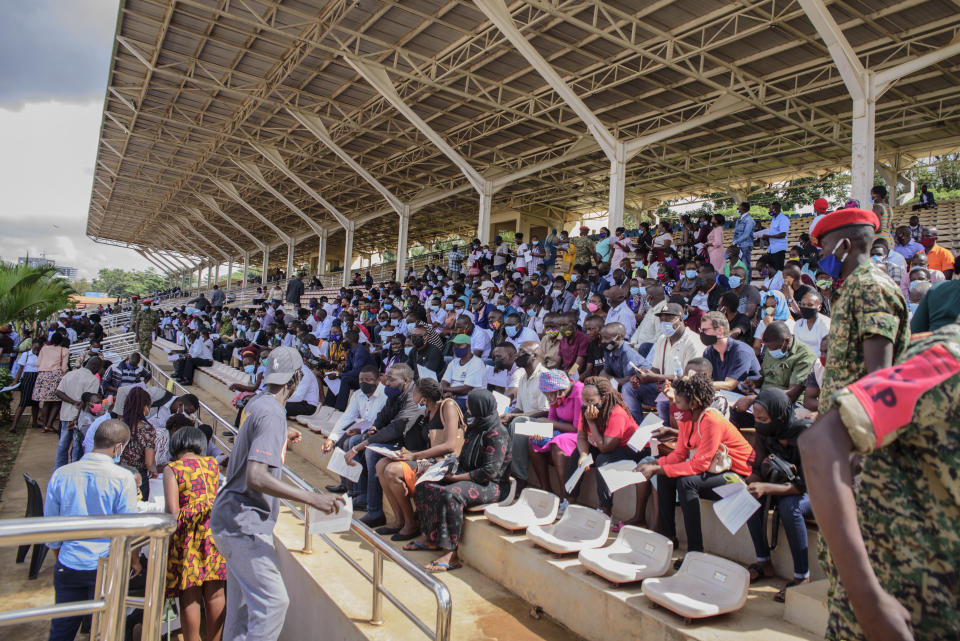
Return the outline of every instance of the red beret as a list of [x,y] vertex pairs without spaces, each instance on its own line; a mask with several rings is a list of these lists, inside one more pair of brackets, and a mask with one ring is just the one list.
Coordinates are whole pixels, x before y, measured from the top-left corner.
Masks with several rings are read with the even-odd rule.
[[813,205],[814,211],[819,214],[826,213],[829,207],[829,203],[826,199],[821,197],[816,200]]
[[873,211],[854,208],[850,209],[842,209],[825,215],[819,220],[811,231],[811,237],[814,244],[819,247],[821,238],[828,233],[846,226],[859,225],[871,225],[876,232],[880,226],[878,217]]

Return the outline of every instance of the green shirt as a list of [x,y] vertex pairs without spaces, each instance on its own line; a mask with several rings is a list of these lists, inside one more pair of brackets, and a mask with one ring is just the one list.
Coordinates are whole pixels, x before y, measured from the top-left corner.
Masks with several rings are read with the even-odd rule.
[[928,292],[921,300],[910,322],[910,328],[912,332],[917,333],[935,331],[956,321],[960,313],[960,281],[951,280],[939,282],[931,286]]
[[771,387],[785,391],[794,384],[803,386],[812,369],[817,357],[810,347],[794,338],[789,352],[779,359],[772,356],[769,349],[765,350],[761,368],[761,372],[763,376],[763,388]]

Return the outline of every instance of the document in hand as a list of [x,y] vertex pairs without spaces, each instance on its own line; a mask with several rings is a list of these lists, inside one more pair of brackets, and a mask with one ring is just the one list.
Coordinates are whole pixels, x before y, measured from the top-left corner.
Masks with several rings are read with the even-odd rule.
[[416,481],[415,486],[423,482],[434,482],[442,480],[448,473],[452,473],[457,463],[456,459],[450,458],[445,458],[430,466]]
[[646,477],[642,474],[634,471],[638,463],[631,460],[622,460],[599,467],[598,471],[606,483],[611,493],[630,485],[642,483],[647,481]]
[[724,498],[713,503],[713,509],[718,518],[731,534],[735,534],[761,506],[760,502],[755,499],[747,490],[747,486],[741,482],[731,483],[714,488],[714,492]]
[[372,445],[368,445],[367,448],[368,449],[383,456],[394,460],[398,458],[399,456],[398,452],[381,446]]
[[371,421],[359,419],[359,420],[353,422],[352,424],[348,425],[345,431],[348,431],[356,429],[362,434],[367,432],[373,425]]
[[421,379],[425,378],[430,379],[437,380],[437,373],[434,371],[422,365],[417,365],[419,376]]
[[495,391],[491,393],[496,401],[498,413],[501,415],[506,413],[511,403],[510,399],[505,395]]
[[0,389],[0,393],[11,391],[19,387],[19,382],[8,386],[4,387]]
[[327,470],[332,473],[348,479],[353,482],[359,482],[363,467],[356,460],[352,466],[345,461],[346,454],[341,448],[334,448],[327,465]]
[[330,390],[332,394],[336,395],[339,393],[341,382],[339,378],[333,379],[329,378],[325,376],[324,382]]
[[539,437],[552,438],[554,429],[552,422],[544,422],[530,420],[526,421],[517,421],[514,425],[514,434],[533,437]]
[[326,514],[312,507],[309,508],[310,512],[310,534],[324,534],[348,531],[350,529],[353,516],[353,505],[352,500],[348,495],[344,495],[345,504],[339,505],[339,511],[331,514]]
[[635,451],[640,451],[645,447],[652,436],[653,432],[663,427],[664,423],[654,412],[650,412],[641,423],[626,444]]
[[587,454],[587,455],[582,462],[569,478],[565,484],[565,488],[568,493],[572,492],[585,471],[589,466],[593,464],[594,460],[591,454]]

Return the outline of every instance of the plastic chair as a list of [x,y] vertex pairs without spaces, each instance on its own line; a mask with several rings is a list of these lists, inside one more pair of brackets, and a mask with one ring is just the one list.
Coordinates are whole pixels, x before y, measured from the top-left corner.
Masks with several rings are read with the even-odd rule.
[[297,422],[306,426],[319,425],[326,421],[335,408],[320,404],[313,415],[300,415],[295,417]]
[[509,488],[505,498],[494,503],[483,504],[467,508],[467,512],[480,512],[485,511],[486,508],[492,506],[508,506],[513,503],[516,493],[517,483],[515,478],[511,477],[509,479]]
[[[43,494],[37,482],[25,473],[24,477],[27,487],[28,496],[25,517],[29,518],[36,517],[42,517],[44,513],[43,506]],[[34,544],[29,569],[29,579],[36,579],[41,568],[48,550],[47,546],[43,544]],[[15,563],[23,563],[31,545],[21,545],[18,549]]]
[[527,528],[527,536],[536,544],[556,554],[567,554],[603,546],[608,539],[611,517],[589,507],[573,505],[568,507],[559,521],[551,525],[535,525]]
[[559,497],[549,492],[532,488],[525,488],[521,493],[518,501],[509,506],[495,505],[487,506],[484,511],[485,516],[492,522],[508,530],[520,530],[536,525],[545,525],[553,522],[556,518],[560,502]]
[[642,591],[652,602],[688,619],[700,619],[740,610],[745,604],[750,580],[748,571],[738,564],[723,558],[699,552],[688,552],[679,571],[672,576],[646,579],[642,585]]
[[670,539],[649,530],[634,526],[626,526],[621,529],[615,542],[606,548],[582,550],[579,554],[579,560],[584,567],[607,580],[617,584],[641,581],[648,578],[661,576],[667,572],[670,566],[674,544]]

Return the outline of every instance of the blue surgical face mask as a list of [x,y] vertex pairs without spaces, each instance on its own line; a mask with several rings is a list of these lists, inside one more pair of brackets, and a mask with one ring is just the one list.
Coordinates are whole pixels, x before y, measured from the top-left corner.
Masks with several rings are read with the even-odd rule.
[[445,306],[446,311],[451,311],[454,309],[454,305],[451,303],[446,303]]
[[393,305],[390,303],[384,303],[383,308],[384,306],[384,309],[388,310],[392,309]]
[[786,354],[785,350],[779,349],[769,349],[768,352],[770,356],[776,359],[782,359]]
[[843,256],[838,258],[836,255],[836,246],[833,252],[825,256],[818,261],[818,267],[824,272],[831,276],[831,278],[835,279],[839,278],[843,264],[848,254],[846,251]]
[[685,270],[685,274],[686,278],[692,280],[696,278],[697,274],[696,270]]
[[519,326],[515,325],[506,325],[505,328],[506,333],[510,338],[516,337],[519,332]]
[[882,264],[884,261],[884,257],[881,255],[872,255],[871,258],[875,263]]
[[388,321],[382,320],[378,322],[380,327],[385,327],[388,325]]
[[527,315],[531,317],[537,316],[535,315],[537,314],[536,310],[535,310],[531,308],[527,310]]
[[639,293],[640,295],[645,297],[647,295],[647,291],[646,287],[641,286],[640,288],[639,286]]
[[741,285],[741,278],[737,276],[730,276],[728,279],[729,286],[733,289],[735,289]]
[[575,282],[578,280],[579,276],[577,273],[573,273],[570,277],[571,282]]
[[640,288],[638,287],[631,287],[630,290],[630,294],[635,296],[640,294]]
[[673,336],[676,331],[676,329],[673,324],[673,322],[667,321],[661,321],[660,324],[661,333],[662,333],[668,338]]
[[251,375],[255,373],[256,367],[256,366],[252,364],[250,365],[245,365],[244,368],[244,372]]
[[498,310],[502,312],[505,312],[506,310],[506,306],[501,305],[497,305],[496,308]]
[[914,303],[910,302],[912,303],[908,303],[908,310],[911,315],[915,313],[919,305],[919,303]]

